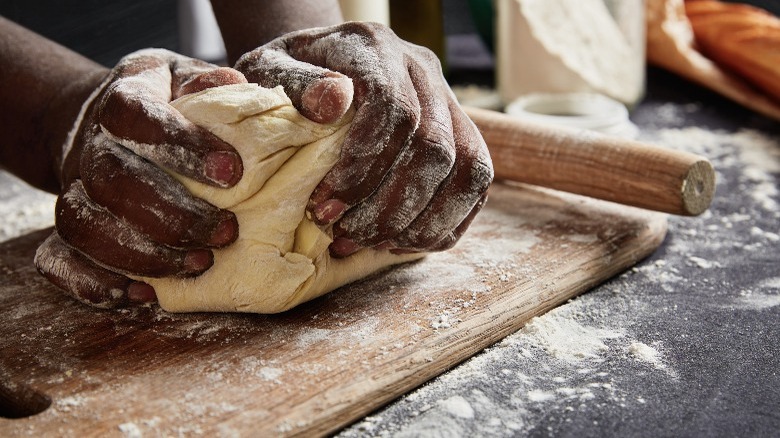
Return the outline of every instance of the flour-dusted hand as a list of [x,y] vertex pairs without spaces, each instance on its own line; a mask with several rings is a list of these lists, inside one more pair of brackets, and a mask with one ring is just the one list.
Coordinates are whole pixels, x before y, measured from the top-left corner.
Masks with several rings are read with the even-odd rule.
[[483,204],[493,172],[486,146],[473,123],[461,110],[443,77],[438,59],[429,50],[403,41],[385,26],[369,23],[347,23],[337,26],[307,30],[287,34],[241,57],[235,67],[251,81],[267,87],[281,85],[302,114],[314,121],[326,123],[336,120],[353,104],[356,109],[353,125],[343,146],[340,160],[312,193],[309,209],[319,223],[334,223],[335,240],[331,247],[333,255],[347,255],[362,247],[379,246],[399,251],[422,251],[446,249],[454,245]]
[[237,237],[238,225],[233,213],[215,207],[193,196],[161,167],[201,182],[220,187],[232,187],[242,176],[242,159],[232,147],[207,131],[191,123],[168,103],[181,95],[220,85],[247,82],[242,74],[232,69],[219,67],[163,50],[142,50],[123,58],[86,102],[63,148],[61,176],[62,191],[56,206],[56,232],[38,249],[35,266],[51,281],[82,300],[105,308],[155,300],[154,290],[147,284],[133,281],[125,275],[162,276],[191,276],[203,272],[213,264],[212,249],[230,244]]

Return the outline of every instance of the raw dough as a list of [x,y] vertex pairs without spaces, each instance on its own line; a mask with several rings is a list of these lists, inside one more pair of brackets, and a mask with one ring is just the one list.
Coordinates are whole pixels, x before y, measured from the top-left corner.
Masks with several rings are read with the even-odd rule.
[[191,192],[217,206],[229,209],[236,214],[240,226],[238,241],[225,249],[215,251],[214,267],[196,278],[142,279],[155,287],[161,307],[170,312],[215,311],[273,313],[284,311],[391,265],[419,258],[421,254],[397,256],[385,251],[365,249],[345,259],[332,259],[327,250],[332,240],[330,229],[319,227],[306,218],[306,205],[312,191],[338,159],[342,142],[349,127],[353,112],[331,125],[316,124],[300,115],[280,87],[267,89],[254,84],[237,84],[208,89],[181,98],[171,103],[188,119],[212,132],[235,147],[243,159],[245,176],[232,189],[219,189],[177,176]]

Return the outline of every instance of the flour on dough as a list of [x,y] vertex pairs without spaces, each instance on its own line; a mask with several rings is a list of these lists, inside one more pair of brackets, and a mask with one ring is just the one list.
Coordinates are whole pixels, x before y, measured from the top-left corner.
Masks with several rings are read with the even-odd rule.
[[156,289],[161,308],[173,312],[212,311],[270,313],[281,312],[392,265],[420,258],[420,254],[397,256],[385,251],[365,249],[347,258],[337,259],[329,257],[328,246],[332,241],[331,228],[321,228],[306,218],[306,205],[312,191],[339,158],[341,145],[354,115],[352,111],[336,123],[325,125],[312,122],[299,114],[281,88],[267,89],[254,84],[237,84],[207,89],[181,98],[171,103],[186,117],[234,146],[244,161],[244,177],[231,189],[220,189],[176,176],[192,193],[220,207],[229,209],[237,215],[240,236],[232,246],[214,252],[215,260],[212,268],[196,278],[142,278]]

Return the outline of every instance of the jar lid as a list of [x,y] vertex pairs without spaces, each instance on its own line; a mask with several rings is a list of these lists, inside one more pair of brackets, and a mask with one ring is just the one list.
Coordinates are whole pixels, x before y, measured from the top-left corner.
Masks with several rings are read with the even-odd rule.
[[596,131],[607,134],[631,138],[635,138],[638,134],[638,129],[629,119],[627,109],[622,103],[600,94],[590,93],[536,93],[523,96],[515,100],[506,107],[506,113],[529,121],[552,126],[565,126]]

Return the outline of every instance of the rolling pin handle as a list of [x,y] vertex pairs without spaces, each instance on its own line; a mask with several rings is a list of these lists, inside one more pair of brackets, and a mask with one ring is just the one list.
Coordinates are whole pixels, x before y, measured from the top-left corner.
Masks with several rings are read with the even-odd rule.
[[493,161],[496,178],[532,184],[627,205],[678,215],[695,216],[707,210],[713,198],[715,187],[715,173],[711,164],[706,158],[686,152],[673,150],[622,138],[568,128],[553,128],[531,123],[494,111],[468,107],[463,108],[476,124],[486,142]]

